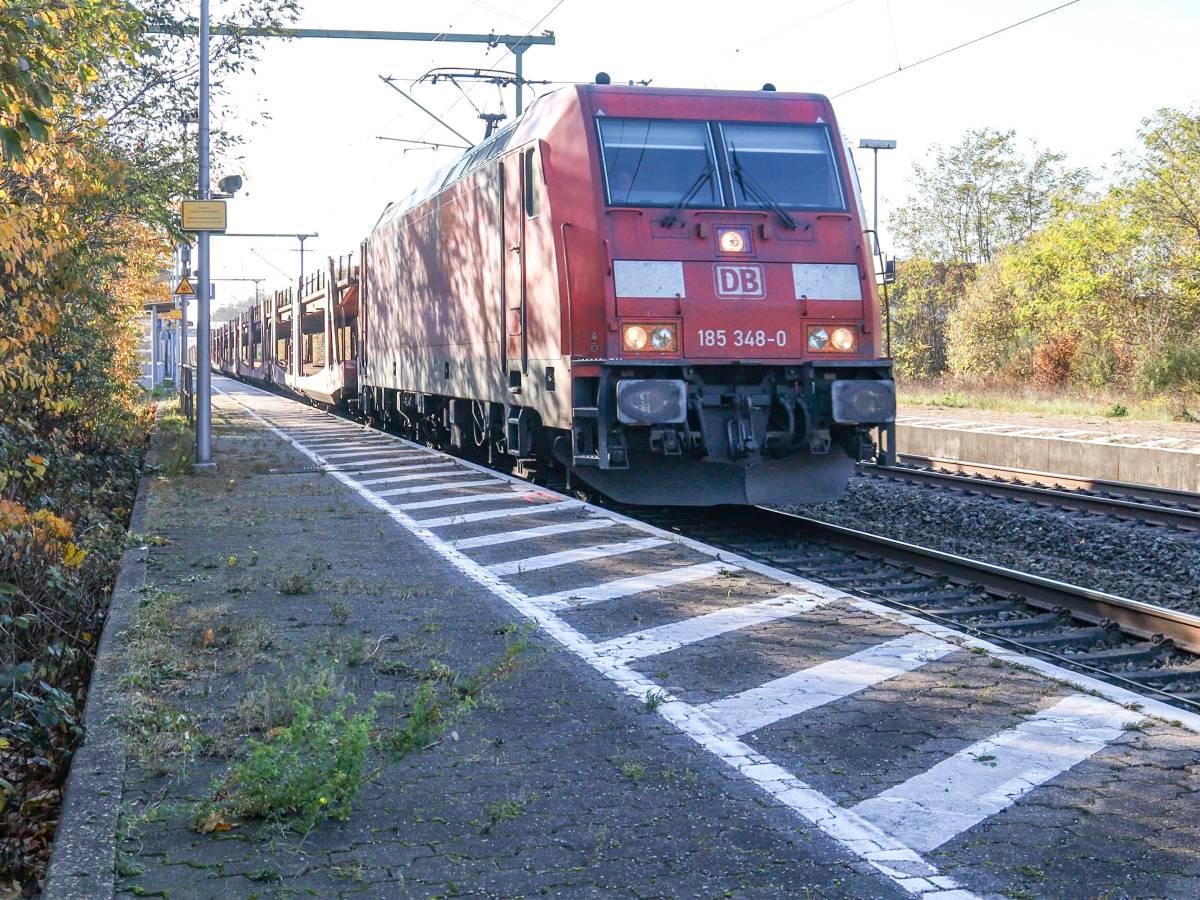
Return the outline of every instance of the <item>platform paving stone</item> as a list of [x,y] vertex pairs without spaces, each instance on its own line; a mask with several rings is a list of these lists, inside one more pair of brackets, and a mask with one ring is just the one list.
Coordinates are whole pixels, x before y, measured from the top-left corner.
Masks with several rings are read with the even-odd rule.
[[[411,684],[360,656],[372,650],[412,662],[436,658],[458,672],[476,671],[502,652],[516,618],[511,609],[449,569],[442,560],[218,394],[214,400],[216,474],[157,479],[149,486],[147,529],[156,537],[147,568],[152,588],[180,595],[172,613],[176,628],[190,629],[186,670],[159,683],[163,710],[181,710],[193,718],[186,764],[162,748],[132,746],[125,780],[117,891],[122,896],[216,897],[297,896],[795,896],[894,897],[903,893],[815,829],[808,829],[690,741],[626,698],[564,651],[533,633],[516,672],[488,689],[486,702],[454,724],[435,746],[394,763],[373,753],[374,776],[363,786],[347,822],[325,821],[304,837],[247,821],[228,831],[204,835],[193,828],[194,808],[246,746],[236,718],[267,681],[330,669],[360,699],[382,690],[402,695]],[[286,578],[306,582],[299,593],[279,593]],[[532,516],[511,527],[533,527],[552,518]],[[489,531],[462,526],[452,536]]]

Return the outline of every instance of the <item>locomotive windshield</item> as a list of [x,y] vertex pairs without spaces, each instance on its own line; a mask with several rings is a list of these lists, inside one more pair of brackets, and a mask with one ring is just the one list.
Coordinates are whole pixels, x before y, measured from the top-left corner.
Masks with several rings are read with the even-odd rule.
[[[676,207],[806,209],[845,210],[846,202],[827,125],[682,121],[618,118],[602,116],[597,118],[608,200],[611,205]],[[718,157],[715,146],[724,151]]]
[[642,206],[665,206],[677,204],[692,206],[722,206],[710,132],[707,123],[601,117],[599,126],[609,202],[615,205]]
[[723,123],[721,129],[731,174],[735,206],[741,207],[764,207],[774,203],[786,208],[845,209],[845,203],[831,147],[828,129],[822,126]]

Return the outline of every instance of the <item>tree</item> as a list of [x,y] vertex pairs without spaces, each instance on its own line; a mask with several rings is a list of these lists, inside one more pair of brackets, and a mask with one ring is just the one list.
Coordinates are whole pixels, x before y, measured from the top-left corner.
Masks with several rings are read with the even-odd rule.
[[912,255],[943,263],[979,263],[989,261],[998,251],[1023,239],[1046,221],[1057,198],[1070,196],[1082,190],[1091,178],[1085,170],[1066,167],[1063,155],[1032,146],[1028,158],[1018,148],[1014,131],[969,130],[960,143],[950,148],[933,145],[928,163],[914,165],[913,181],[916,190],[888,220],[898,242]]
[[1111,199],[1062,208],[1044,227],[984,265],[948,321],[951,369],[957,374],[1030,378],[1047,385],[1062,384],[1101,385],[1130,374],[1160,311],[1147,283],[1142,255],[1142,229],[1120,204]]
[[922,258],[900,261],[897,267],[897,279],[890,292],[889,302],[892,324],[892,352],[898,375],[911,378],[933,377],[943,374],[947,366],[946,324],[966,285],[974,276],[974,265],[936,262]]
[[[147,301],[167,299],[159,274],[169,264],[171,244],[178,237],[177,200],[195,189],[196,158],[173,131],[161,127],[195,102],[195,54],[182,51],[194,38],[147,35],[146,22],[178,22],[190,4],[180,0],[14,0],[0,7],[0,382],[0,778],[0,810],[20,825],[0,835],[0,880],[34,890],[55,816],[52,802],[24,805],[28,799],[56,795],[80,729],[79,715],[93,651],[124,542],[147,418],[137,386],[136,321]],[[217,43],[215,80],[252,60],[253,43],[239,36]],[[272,22],[295,8],[291,0],[244,0],[237,14],[247,23]]]

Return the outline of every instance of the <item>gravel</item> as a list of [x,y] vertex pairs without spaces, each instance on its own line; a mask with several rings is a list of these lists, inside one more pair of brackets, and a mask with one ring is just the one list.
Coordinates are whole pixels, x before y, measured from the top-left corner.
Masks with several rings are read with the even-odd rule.
[[836,524],[1179,610],[1200,614],[1200,533],[1084,513],[1036,506],[1027,502],[983,496],[971,496],[959,491],[887,480],[872,476],[855,476],[842,499],[835,503],[791,509],[801,514]]

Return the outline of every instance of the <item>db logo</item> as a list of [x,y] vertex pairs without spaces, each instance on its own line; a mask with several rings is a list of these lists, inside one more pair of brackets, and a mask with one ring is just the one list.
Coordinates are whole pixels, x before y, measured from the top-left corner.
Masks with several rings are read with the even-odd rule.
[[719,298],[745,298],[752,299],[765,297],[765,288],[762,267],[756,264],[714,264],[714,272],[716,293]]

